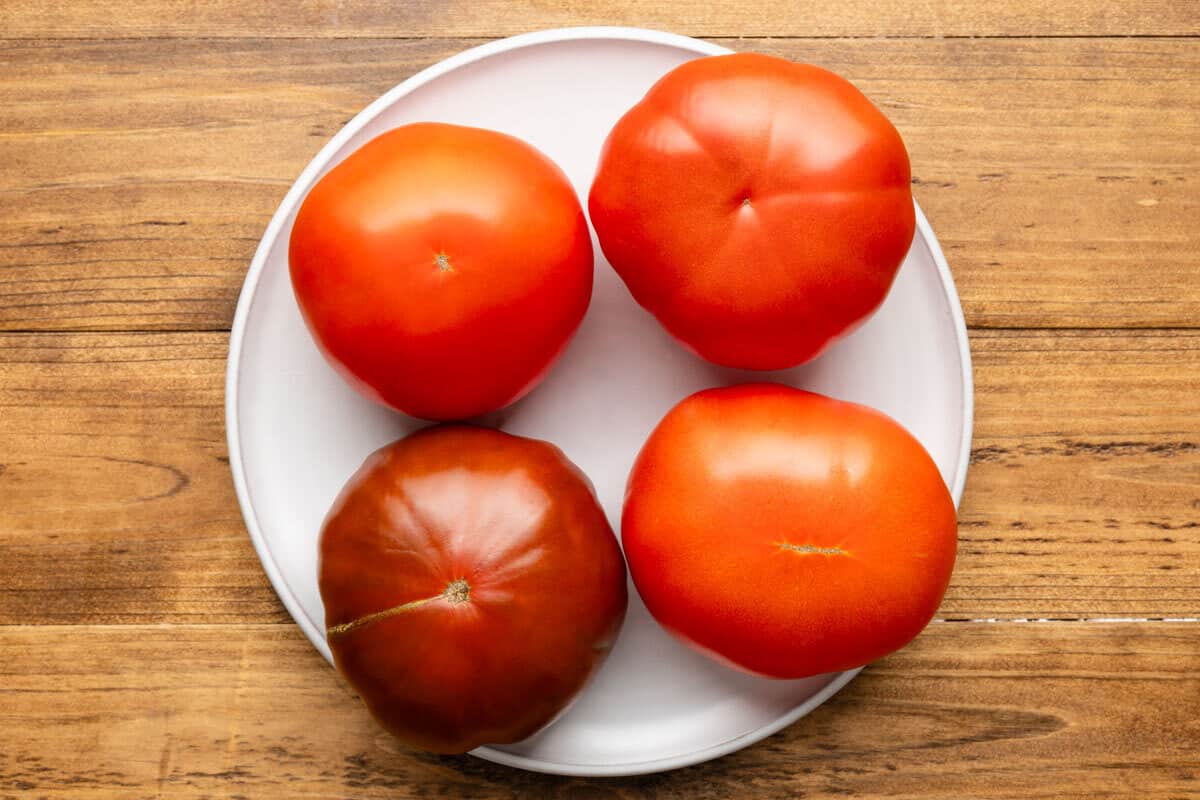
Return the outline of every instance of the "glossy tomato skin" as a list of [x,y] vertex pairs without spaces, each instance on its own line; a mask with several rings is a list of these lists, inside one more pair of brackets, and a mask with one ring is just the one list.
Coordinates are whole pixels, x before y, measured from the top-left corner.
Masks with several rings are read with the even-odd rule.
[[744,671],[776,678],[797,678],[858,667],[900,648],[918,634],[934,615],[948,584],[957,550],[955,505],[933,461],[914,437],[890,418],[870,408],[774,384],[751,384],[699,392],[681,402],[659,423],[639,455],[629,478],[622,522],[622,539],[633,580],[649,611],[664,627],[701,651]]
[[657,317],[667,330],[704,358],[721,365],[755,369],[781,369],[807,361],[866,318],[882,303],[912,242],[915,220],[908,155],[901,137],[884,115],[848,81],[819,68],[754,53],[700,58],[674,69],[617,123],[605,143],[589,198],[590,216],[605,255],[637,301]]
[[529,391],[551,366],[581,322],[591,296],[593,259],[589,230],[579,200],[563,172],[543,154],[518,139],[488,130],[421,122],[385,132],[345,159],[314,186],[299,209],[290,239],[289,262],[294,291],[307,324],[321,350],[342,375],[367,396],[410,415],[434,420],[465,419],[503,407]]
[[326,611],[327,636],[336,664],[382,726],[410,745],[440,753],[461,753],[486,743],[521,741],[547,724],[566,706],[605,659],[620,629],[627,603],[625,567],[620,548],[585,476],[556,448],[548,443],[466,425],[445,425],[419,431],[374,453],[345,487],[324,523],[320,544],[319,586]]

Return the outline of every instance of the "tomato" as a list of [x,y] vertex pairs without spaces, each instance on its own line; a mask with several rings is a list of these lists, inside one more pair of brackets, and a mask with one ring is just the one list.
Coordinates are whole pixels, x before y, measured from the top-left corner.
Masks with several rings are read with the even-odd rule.
[[441,753],[465,752],[482,744],[518,742],[545,726],[568,704],[606,657],[621,626],[627,603],[625,566],[616,539],[583,474],[554,445],[483,428],[449,425],[421,430],[374,453],[348,483],[325,521],[320,540],[319,588],[325,607],[328,642],[336,665],[384,728],[411,745]]
[[884,115],[849,82],[824,69],[757,54],[738,54],[691,60],[666,75],[616,125],[605,143],[589,198],[590,215],[602,249],[638,303],[654,314],[667,330],[707,360],[726,366],[759,369],[787,368],[815,357],[833,340],[859,324],[882,303],[914,236],[909,158],[900,135]]
[[668,630],[705,653],[747,672],[778,678],[796,678],[857,667],[892,652],[913,639],[934,615],[949,582],[956,551],[955,505],[932,459],[912,435],[885,415],[870,408],[774,384],[753,384],[702,391],[684,400],[668,413],[644,444],[629,478],[622,522],[622,539],[634,583],[651,614]]
[[292,283],[304,317],[318,345],[337,370],[365,395],[413,416],[439,420],[467,418],[503,407],[529,391],[545,374],[581,322],[591,297],[593,262],[590,234],[579,200],[563,172],[545,156],[519,139],[492,131],[423,122],[398,128],[376,137],[339,164],[313,187],[299,210],[290,239],[289,259]]

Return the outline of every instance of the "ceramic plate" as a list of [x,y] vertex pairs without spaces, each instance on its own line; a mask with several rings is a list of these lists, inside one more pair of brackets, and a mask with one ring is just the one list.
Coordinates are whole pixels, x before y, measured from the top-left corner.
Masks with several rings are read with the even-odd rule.
[[[231,465],[244,518],[267,575],[301,629],[328,660],[316,569],[318,527],[337,492],[370,452],[422,424],[371,404],[347,387],[321,358],[303,324],[288,279],[287,244],[298,203],[318,178],[369,139],[400,124],[431,120],[496,129],[527,140],[561,165],[585,199],[602,142],[611,126],[665,72],[691,58],[728,52],[717,45],[668,34],[634,29],[592,28],[541,32],[486,44],[439,63],[393,88],[358,115],[329,142],[299,177],[269,225],[247,274],[233,328],[227,378],[227,423]],[[616,529],[625,478],[641,443],[667,409],[693,391],[716,385],[770,379],[868,404],[893,416],[915,434],[934,457],[957,502],[965,480],[972,422],[972,393],[967,336],[953,282],[933,232],[918,209],[916,238],[886,303],[871,320],[812,364],[778,373],[746,373],[707,365],[669,338],[633,301],[596,246],[595,292],[590,309],[575,339],[545,382],[520,403],[485,420],[510,432],[553,441],[590,476]],[[757,741],[802,717],[851,680],[855,671],[795,681],[773,681],[740,675],[695,654],[671,639],[652,621],[631,588],[629,616],[611,658],[569,711],[545,731],[519,744],[475,749],[478,757],[527,769],[573,775],[620,775],[667,770],[720,756]]]

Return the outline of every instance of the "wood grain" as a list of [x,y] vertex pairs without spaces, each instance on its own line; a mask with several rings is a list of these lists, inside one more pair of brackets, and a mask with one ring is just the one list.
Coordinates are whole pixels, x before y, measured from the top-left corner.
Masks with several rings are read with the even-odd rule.
[[1050,36],[1107,34],[1132,35],[1194,35],[1200,32],[1200,16],[1190,2],[1159,0],[1113,3],[1102,0],[1064,0],[1050,4],[1021,0],[1000,3],[969,3],[941,0],[901,3],[854,0],[797,3],[786,0],[718,0],[701,4],[679,0],[576,0],[511,3],[504,0],[432,0],[345,2],[334,0],[302,0],[287,4],[286,14],[272,4],[214,0],[201,4],[169,0],[73,0],[51,4],[28,0],[8,0],[0,9],[0,29],[10,38],[218,37],[223,36],[297,37],[390,37],[499,36],[546,28],[580,25],[626,25],[656,28],[696,36],[732,35],[813,37],[818,36]]
[[41,336],[9,335],[0,340],[0,550],[0,623],[213,620],[283,621],[287,617],[265,579],[245,531],[232,486],[224,437],[223,374],[227,349],[225,334],[179,334],[175,335]]
[[678,798],[878,796],[898,798],[1188,798],[1200,790],[1200,624],[945,624],[932,625],[909,647],[871,667],[828,703],[778,735],[720,760],[664,775],[596,781],[556,778],[501,767],[468,757],[440,757],[409,751],[377,729],[358,701],[292,626],[0,627],[0,791],[47,798],[112,797],[501,798]]
[[[0,216],[0,330],[227,329],[244,272],[269,218],[293,179],[329,136],[374,97],[409,74],[473,43],[459,40],[220,40],[0,42]],[[821,63],[848,76],[884,107],[907,138],[915,167],[915,193],[939,235],[957,280],[969,324],[978,327],[1195,327],[1200,320],[1198,149],[1200,130],[1200,49],[1189,39],[819,40],[724,40],[731,46]]]
[[[248,541],[229,479],[222,409],[226,340],[224,333],[0,334],[0,564],[0,623],[286,622]],[[960,519],[960,558],[941,615],[951,619],[1136,617],[1200,617],[1200,393],[1200,332],[977,331],[972,334],[977,398],[974,456]]]
[[[1173,0],[966,3],[955,0],[796,2],[788,0],[535,0],[188,2],[181,0],[4,0],[0,15],[0,654],[0,799],[185,797],[758,798],[1200,798],[1200,622],[1200,590],[1200,4]],[[910,647],[872,667],[813,715],[762,743],[715,762],[669,774],[604,781],[555,778],[407,751],[377,729],[348,689],[299,634],[270,588],[247,537],[230,480],[222,411],[227,332],[246,267],[268,220],[297,174],[328,138],[373,98],[421,68],[492,37],[579,23],[643,25],[824,65],[851,78],[895,120],[913,154],[914,191],[946,250],[971,329],[976,389],[975,443],[960,521],[960,560],[938,619]]]

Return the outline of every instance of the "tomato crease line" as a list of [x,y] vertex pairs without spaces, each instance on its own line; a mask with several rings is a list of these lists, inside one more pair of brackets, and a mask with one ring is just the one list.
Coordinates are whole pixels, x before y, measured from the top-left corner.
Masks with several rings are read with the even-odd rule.
[[830,556],[838,555],[845,556],[851,556],[851,553],[839,547],[820,547],[808,544],[799,545],[786,542],[777,542],[774,544],[782,550],[805,554],[816,554]]
[[437,595],[387,608],[364,616],[351,621],[331,626],[327,629],[327,636],[331,637],[345,634],[365,625],[410,611],[438,600],[445,600],[453,606],[469,600],[470,592],[470,586],[464,579],[458,579],[450,583],[445,590]]

